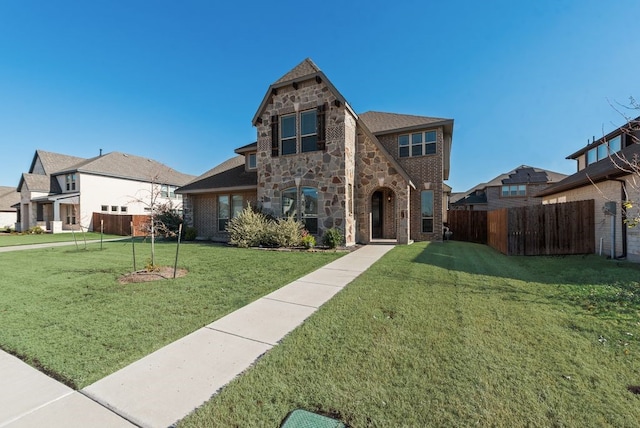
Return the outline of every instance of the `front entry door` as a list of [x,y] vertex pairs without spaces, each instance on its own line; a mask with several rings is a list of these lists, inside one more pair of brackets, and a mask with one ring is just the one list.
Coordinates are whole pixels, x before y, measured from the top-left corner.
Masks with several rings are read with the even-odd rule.
[[381,191],[377,191],[373,193],[371,202],[372,226],[372,239],[381,239],[383,236],[383,195]]

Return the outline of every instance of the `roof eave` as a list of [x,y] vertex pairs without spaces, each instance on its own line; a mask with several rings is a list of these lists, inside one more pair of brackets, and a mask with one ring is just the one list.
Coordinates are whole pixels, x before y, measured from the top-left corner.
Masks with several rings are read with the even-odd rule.
[[257,190],[257,185],[251,185],[249,186],[235,186],[215,188],[198,189],[190,190],[177,189],[174,193],[183,194],[194,194],[213,193],[217,193],[233,191],[238,191]]

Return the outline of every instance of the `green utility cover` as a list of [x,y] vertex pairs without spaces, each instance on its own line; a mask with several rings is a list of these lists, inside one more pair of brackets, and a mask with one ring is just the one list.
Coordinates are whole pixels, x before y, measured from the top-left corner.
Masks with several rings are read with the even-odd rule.
[[281,428],[345,428],[346,426],[342,422],[325,416],[313,413],[305,410],[298,409],[291,412],[281,426]]

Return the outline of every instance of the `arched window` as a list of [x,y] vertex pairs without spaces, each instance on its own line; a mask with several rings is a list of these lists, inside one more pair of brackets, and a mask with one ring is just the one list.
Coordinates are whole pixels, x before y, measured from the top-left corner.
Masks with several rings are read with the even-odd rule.
[[285,189],[282,193],[282,217],[293,217],[304,224],[305,228],[309,233],[318,234],[318,192],[316,188],[308,187],[301,187],[300,189],[294,188]]

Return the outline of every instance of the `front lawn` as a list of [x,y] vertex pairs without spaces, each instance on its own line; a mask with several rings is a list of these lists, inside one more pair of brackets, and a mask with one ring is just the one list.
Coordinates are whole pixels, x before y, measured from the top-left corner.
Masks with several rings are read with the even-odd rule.
[[628,389],[640,385],[640,266],[591,256],[553,257],[506,257],[483,245],[448,242],[397,247],[349,285],[250,369],[180,423],[180,427],[278,426],[290,411],[299,408],[331,415],[354,427],[533,426],[583,427],[588,426],[637,427],[640,420],[640,397]]
[[[132,247],[129,241],[104,243],[102,252],[99,243],[89,245],[87,250],[76,250],[75,246],[0,253],[0,348],[20,356],[26,361],[74,388],[82,388],[148,354],[245,305],[339,257],[342,253],[328,252],[288,252],[230,248],[225,246],[201,243],[188,243],[181,245],[179,267],[188,269],[187,276],[175,279],[133,284],[119,284],[118,278],[132,270]],[[176,250],[175,243],[156,243],[156,264],[172,265]],[[150,244],[136,241],[137,269],[143,269],[150,259]]]
[[[0,247],[22,245],[63,242],[72,242],[76,240],[79,246],[84,246],[84,240],[100,240],[101,236],[99,232],[86,232],[83,234],[78,232],[74,234],[65,232],[53,234],[49,233],[37,234],[0,233]],[[103,240],[112,239],[126,239],[126,237],[115,235],[103,235]]]

